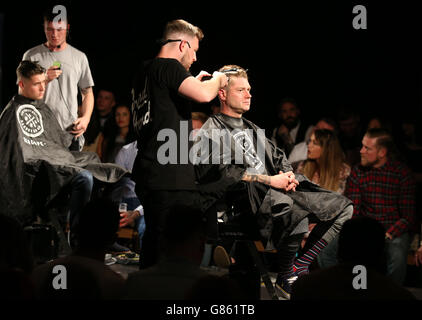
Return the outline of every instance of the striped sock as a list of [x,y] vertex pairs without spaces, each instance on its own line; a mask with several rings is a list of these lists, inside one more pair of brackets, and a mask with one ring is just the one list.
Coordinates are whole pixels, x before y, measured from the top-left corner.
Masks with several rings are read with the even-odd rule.
[[296,275],[300,276],[301,275],[309,273],[309,267],[319,253],[326,247],[327,243],[325,240],[321,239],[317,243],[298,259],[296,259],[294,264],[293,269]]

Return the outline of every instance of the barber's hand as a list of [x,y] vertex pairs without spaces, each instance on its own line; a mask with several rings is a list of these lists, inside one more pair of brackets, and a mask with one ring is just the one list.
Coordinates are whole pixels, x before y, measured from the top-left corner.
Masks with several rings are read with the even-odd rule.
[[133,224],[138,216],[139,216],[139,211],[126,211],[128,212],[124,212],[120,213],[120,218],[121,216],[119,223],[119,227],[124,227],[129,225],[133,225]]
[[80,137],[86,130],[88,126],[90,119],[85,117],[79,117],[73,124],[73,128],[71,132],[73,134],[74,134],[76,138]]
[[201,71],[196,77],[196,79],[199,79],[197,80],[202,81],[202,78],[205,76],[211,77],[211,73],[210,75],[209,73],[205,71]]
[[226,74],[216,71],[215,71],[212,76],[214,78],[219,78],[220,84],[220,88],[224,88],[228,83],[229,78],[226,75]]
[[51,66],[47,71],[47,81],[49,82],[57,78],[61,75],[63,71],[61,69],[57,69],[57,67],[55,66]]

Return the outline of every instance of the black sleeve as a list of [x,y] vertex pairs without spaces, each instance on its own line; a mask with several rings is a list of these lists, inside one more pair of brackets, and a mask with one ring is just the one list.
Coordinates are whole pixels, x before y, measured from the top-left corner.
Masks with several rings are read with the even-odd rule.
[[170,89],[177,92],[181,84],[184,80],[192,75],[182,66],[180,62],[175,59],[165,59],[162,64],[158,76],[159,77],[158,82],[163,84]]

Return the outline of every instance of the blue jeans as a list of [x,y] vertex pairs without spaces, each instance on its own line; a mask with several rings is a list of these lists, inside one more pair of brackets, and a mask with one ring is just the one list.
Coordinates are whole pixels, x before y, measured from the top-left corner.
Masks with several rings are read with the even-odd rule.
[[318,265],[319,263],[320,268],[326,268],[334,266],[338,264],[337,254],[338,248],[338,239],[339,235],[337,234],[327,245],[319,254],[317,257]]
[[[143,215],[138,218],[137,218],[135,222],[135,226],[138,232],[140,249],[142,248],[142,239],[146,228],[144,216]],[[124,198],[120,201],[126,203],[127,203],[127,207],[129,211],[131,211],[135,209],[141,204],[138,198]]]
[[407,264],[407,257],[409,249],[410,243],[410,238],[409,233],[405,233],[398,237],[391,240],[386,240],[387,267],[387,275],[389,276],[399,284],[403,284],[406,276]]
[[83,208],[90,200],[94,182],[92,174],[88,170],[83,170],[77,174],[73,177],[70,183],[71,192],[70,201],[70,212],[69,223],[72,231],[78,225],[79,221],[79,215]]

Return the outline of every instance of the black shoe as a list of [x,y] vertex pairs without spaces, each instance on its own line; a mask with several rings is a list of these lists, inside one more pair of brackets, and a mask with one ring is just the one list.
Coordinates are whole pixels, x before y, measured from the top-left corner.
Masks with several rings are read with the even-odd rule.
[[112,253],[126,253],[131,251],[130,249],[117,243],[118,242],[114,242],[111,246],[109,246],[107,251],[111,252]]
[[297,280],[298,276],[284,277],[278,276],[277,279],[275,286],[277,291],[280,293],[283,298],[290,300],[290,299],[292,288],[293,283]]

